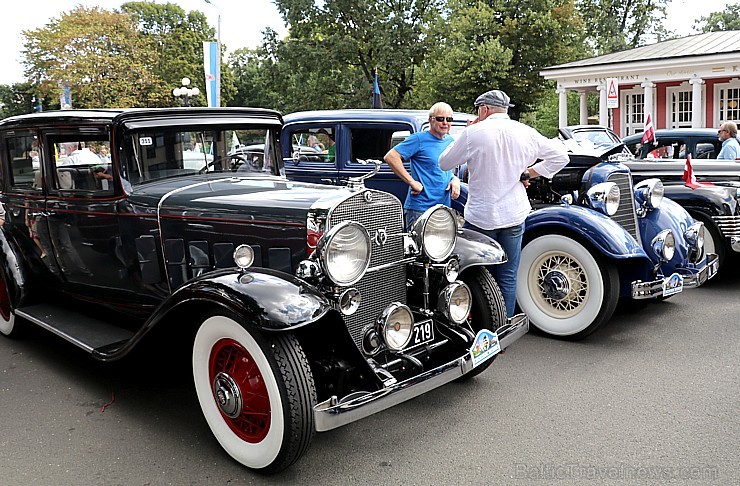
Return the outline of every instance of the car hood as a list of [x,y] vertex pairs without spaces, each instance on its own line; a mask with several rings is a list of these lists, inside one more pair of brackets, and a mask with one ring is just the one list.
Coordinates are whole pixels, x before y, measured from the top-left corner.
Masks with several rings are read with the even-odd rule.
[[137,187],[128,199],[129,203],[137,207],[139,211],[183,218],[205,218],[228,219],[235,221],[254,221],[299,222],[305,226],[307,211],[319,201],[334,198],[347,191],[323,185],[294,182],[278,177],[245,178],[211,175],[207,178],[192,178],[186,181],[181,178],[152,183]]

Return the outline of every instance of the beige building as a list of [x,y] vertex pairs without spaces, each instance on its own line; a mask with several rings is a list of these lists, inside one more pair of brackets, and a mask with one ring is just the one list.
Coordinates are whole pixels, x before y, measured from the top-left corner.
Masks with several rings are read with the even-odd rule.
[[[589,92],[599,92],[599,124],[609,126],[622,137],[643,131],[646,115],[651,113],[654,128],[718,127],[725,121],[740,122],[740,31],[725,31],[697,35],[662,42],[625,51],[572,62],[546,68],[539,73],[546,79],[556,81],[559,98],[559,126],[567,125],[567,93],[573,91],[580,94],[580,124],[588,123],[587,98]],[[618,103],[618,108],[607,108],[608,98]],[[616,80],[611,89],[607,85],[607,80]]]

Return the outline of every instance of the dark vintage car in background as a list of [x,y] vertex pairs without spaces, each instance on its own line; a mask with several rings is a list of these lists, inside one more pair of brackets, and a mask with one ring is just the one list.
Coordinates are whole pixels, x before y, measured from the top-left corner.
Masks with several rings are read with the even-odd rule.
[[[658,143],[649,146],[663,148],[671,146],[675,148],[662,152],[675,154],[673,158],[664,157],[641,159],[634,156],[632,152],[640,152],[640,139],[633,136],[624,139],[631,151],[611,149],[621,142],[619,138],[610,128],[592,125],[560,128],[560,139],[590,139],[598,151],[610,151],[612,160],[620,161],[629,168],[636,183],[651,178],[658,178],[663,182],[665,195],[685,208],[695,220],[705,224],[705,252],[718,254],[718,271],[732,270],[734,263],[732,257],[740,252],[740,162],[715,160],[721,145],[714,129],[687,129],[657,130]],[[683,178],[687,153],[692,155],[692,168],[698,180],[712,182],[715,186],[687,187]]]
[[722,142],[718,141],[718,134],[716,129],[708,128],[679,128],[675,129],[661,129],[655,130],[656,142],[645,146],[641,143],[642,133],[627,136],[622,141],[631,154],[640,159],[652,158],[657,159],[685,159],[689,153],[694,160],[709,159],[716,159],[721,149]]
[[[655,179],[635,188],[627,166],[603,163],[608,154],[589,155],[571,154],[571,163],[552,180],[534,179],[530,193],[535,210],[527,218],[517,294],[518,305],[529,317],[531,324],[549,335],[570,339],[583,338],[611,318],[619,299],[646,299],[667,298],[685,289],[701,285],[716,272],[716,255],[705,255],[703,247],[703,225],[697,223],[678,205],[662,197],[662,185]],[[342,186],[349,177],[370,170],[360,160],[369,158],[381,159],[390,148],[410,133],[428,129],[428,112],[419,110],[330,110],[286,114],[282,140],[287,178]],[[294,146],[303,144],[308,134],[333,133],[336,145],[332,159],[316,154],[313,162],[304,160]],[[408,188],[385,164],[378,175],[365,181],[370,186],[387,190],[403,201]],[[451,133],[463,130],[472,115],[455,113]],[[461,197],[451,205],[462,216],[468,188],[463,183]],[[679,275],[682,285],[668,289],[672,275]]]
[[[411,234],[403,232],[402,204],[393,195],[364,187],[359,179],[340,189],[286,180],[280,155],[281,116],[275,111],[243,108],[215,109],[180,108],[49,112],[8,118],[0,122],[1,200],[8,212],[0,237],[0,333],[13,337],[34,323],[103,361],[121,360],[142,342],[153,342],[158,358],[171,359],[178,345],[187,346],[198,399],[208,425],[223,448],[240,463],[263,472],[274,472],[289,466],[306,451],[315,432],[329,430],[373,414],[453,380],[470,378],[486,369],[501,352],[529,330],[526,315],[506,319],[502,294],[484,266],[502,262],[506,256],[496,242],[475,233],[457,231],[455,215],[446,207],[430,208]],[[111,159],[104,156],[101,147],[110,148]]]

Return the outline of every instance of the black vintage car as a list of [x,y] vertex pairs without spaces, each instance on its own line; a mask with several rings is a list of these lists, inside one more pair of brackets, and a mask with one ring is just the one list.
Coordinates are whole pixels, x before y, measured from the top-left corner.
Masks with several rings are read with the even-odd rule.
[[139,344],[163,336],[162,354],[173,352],[174,343],[185,342],[191,347],[195,388],[206,420],[221,446],[242,465],[270,473],[289,466],[306,451],[314,432],[337,428],[454,380],[474,376],[488,367],[499,353],[529,330],[526,315],[506,319],[501,293],[484,266],[502,262],[506,256],[495,242],[478,234],[457,230],[454,215],[444,207],[430,208],[411,233],[404,233],[401,203],[389,193],[366,189],[358,178],[343,189],[293,182],[284,177],[280,150],[281,116],[274,111],[253,109],[195,109],[54,111],[10,118],[0,121],[1,199],[8,212],[0,233],[0,333],[12,337],[34,323],[105,362],[123,359]]

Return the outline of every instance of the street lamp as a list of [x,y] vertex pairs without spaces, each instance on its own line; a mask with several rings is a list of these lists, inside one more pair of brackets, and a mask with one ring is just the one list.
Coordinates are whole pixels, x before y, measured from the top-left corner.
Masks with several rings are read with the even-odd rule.
[[182,86],[178,88],[174,88],[172,91],[173,96],[177,98],[182,98],[182,102],[184,106],[190,106],[190,98],[199,95],[200,91],[198,87],[189,88],[191,81],[187,76],[182,79]]

